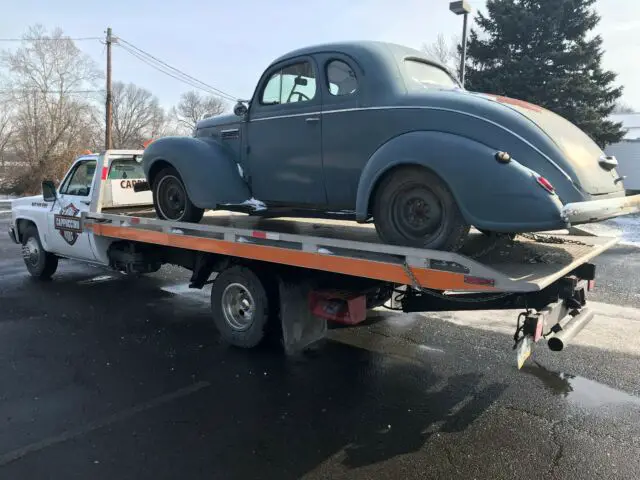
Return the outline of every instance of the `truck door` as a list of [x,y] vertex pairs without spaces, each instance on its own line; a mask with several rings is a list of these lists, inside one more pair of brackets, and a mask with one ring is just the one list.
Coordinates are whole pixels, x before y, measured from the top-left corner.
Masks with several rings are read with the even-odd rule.
[[70,170],[60,186],[58,193],[58,198],[48,215],[49,237],[52,252],[62,256],[77,259],[94,261],[95,257],[91,247],[89,233],[82,228],[81,219],[82,212],[88,212],[90,207],[91,191],[96,170],[96,158],[78,160]]

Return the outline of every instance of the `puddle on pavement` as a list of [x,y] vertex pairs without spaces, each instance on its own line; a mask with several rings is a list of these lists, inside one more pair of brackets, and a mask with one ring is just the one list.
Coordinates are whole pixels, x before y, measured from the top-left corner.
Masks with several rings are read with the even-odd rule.
[[546,388],[554,394],[565,398],[570,403],[580,407],[592,410],[607,406],[632,405],[640,405],[640,398],[625,392],[583,377],[550,370],[536,362],[532,364],[523,366],[522,372],[532,375],[541,380]]

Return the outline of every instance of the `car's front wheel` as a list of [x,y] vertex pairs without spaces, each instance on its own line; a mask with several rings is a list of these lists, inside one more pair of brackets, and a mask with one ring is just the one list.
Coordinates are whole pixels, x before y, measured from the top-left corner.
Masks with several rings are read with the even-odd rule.
[[377,190],[374,200],[373,213],[376,230],[383,241],[391,244],[450,251],[456,251],[461,248],[469,232],[469,228],[448,188],[439,177],[427,170],[419,167],[401,167],[383,179]]
[[179,174],[175,168],[171,167],[167,167],[160,171],[153,180],[153,200],[155,209],[159,218],[167,220],[197,223],[203,218],[204,210],[195,206],[189,198],[184,184]]

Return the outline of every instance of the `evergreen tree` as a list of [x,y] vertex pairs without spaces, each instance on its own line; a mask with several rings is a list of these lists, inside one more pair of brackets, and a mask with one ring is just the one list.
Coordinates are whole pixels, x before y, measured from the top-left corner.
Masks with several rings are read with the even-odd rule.
[[469,90],[503,95],[528,101],[551,110],[577,125],[602,147],[620,140],[623,135],[620,124],[606,120],[622,94],[622,88],[614,85],[615,73],[603,70],[601,63],[603,53],[601,36],[589,34],[601,19],[592,7],[596,0],[487,0],[487,16],[479,13],[476,21],[480,33],[473,28],[469,38],[466,86]]

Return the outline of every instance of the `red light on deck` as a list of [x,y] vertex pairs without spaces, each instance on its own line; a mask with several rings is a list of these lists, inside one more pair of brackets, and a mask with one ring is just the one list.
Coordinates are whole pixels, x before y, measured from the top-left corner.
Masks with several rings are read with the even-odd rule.
[[555,190],[553,186],[546,178],[541,176],[537,176],[536,179],[538,184],[548,192],[552,194],[556,191]]

